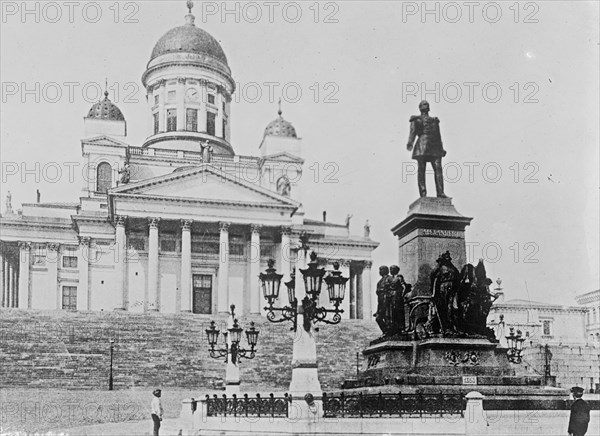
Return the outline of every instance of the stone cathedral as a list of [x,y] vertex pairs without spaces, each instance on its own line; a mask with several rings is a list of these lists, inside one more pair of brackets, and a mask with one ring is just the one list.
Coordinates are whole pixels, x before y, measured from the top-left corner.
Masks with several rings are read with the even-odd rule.
[[[328,270],[336,260],[349,280],[343,305],[345,319],[372,319],[371,253],[379,245],[370,238],[367,224],[362,235],[350,235],[348,224],[337,224],[305,218],[301,197],[302,143],[293,125],[280,115],[267,125],[256,156],[239,156],[230,142],[231,117],[230,110],[235,84],[225,53],[217,40],[196,25],[191,9],[183,25],[169,30],[155,45],[141,81],[146,90],[151,131],[143,144],[130,145],[127,141],[127,124],[122,111],[109,99],[109,94],[90,109],[84,119],[85,138],[80,142],[83,158],[91,172],[79,202],[23,204],[20,211],[13,211],[10,198],[1,219],[2,308],[99,311],[223,313],[234,303],[239,314],[260,314],[264,306],[258,276],[267,266],[267,259],[275,259],[277,269],[287,281],[294,270],[300,235],[307,235],[309,248],[315,251]],[[284,288],[279,297],[285,299]]]

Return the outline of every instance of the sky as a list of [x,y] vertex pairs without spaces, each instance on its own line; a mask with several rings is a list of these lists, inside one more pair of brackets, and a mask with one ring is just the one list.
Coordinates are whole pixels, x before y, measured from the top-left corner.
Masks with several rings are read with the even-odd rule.
[[[470,7],[468,2],[400,2],[368,1],[316,2],[195,2],[196,24],[212,34],[222,45],[237,85],[230,122],[235,153],[256,156],[265,126],[277,116],[277,99],[282,98],[283,117],[293,123],[304,146],[303,204],[308,217],[318,220],[326,209],[329,221],[343,223],[347,214],[352,214],[351,232],[360,235],[367,218],[372,226],[371,237],[381,244],[373,254],[374,265],[397,263],[398,245],[390,229],[405,218],[409,204],[418,198],[414,161],[406,148],[410,116],[418,113],[418,103],[425,97],[431,104],[431,115],[439,118],[445,150],[446,191],[459,212],[474,219],[466,232],[469,262],[484,258],[490,278],[501,278],[506,300],[516,298],[572,305],[577,294],[598,289],[599,269],[599,12],[598,2],[481,2]],[[83,187],[81,145],[84,116],[103,91],[106,78],[112,98],[126,115],[129,144],[139,147],[149,134],[149,116],[141,79],[154,44],[168,29],[184,24],[185,1],[140,2],[25,2],[2,2],[0,81],[2,85],[0,124],[1,197],[11,190],[14,208],[35,200],[38,188],[44,201],[77,201]],[[429,193],[434,192],[433,175],[428,175]]]

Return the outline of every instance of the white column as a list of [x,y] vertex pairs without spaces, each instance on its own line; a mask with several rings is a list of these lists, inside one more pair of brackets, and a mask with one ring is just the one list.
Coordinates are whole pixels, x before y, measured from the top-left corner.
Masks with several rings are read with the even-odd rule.
[[185,97],[185,78],[178,78],[177,81],[176,106],[177,110],[177,131],[181,131],[185,130],[186,122]]
[[357,296],[356,275],[354,270],[349,262],[349,277],[347,289],[347,296],[345,297],[349,299],[349,309],[350,311],[348,315],[350,319],[358,319],[357,312]]
[[220,240],[219,261],[218,284],[218,295],[217,299],[218,305],[218,313],[229,313],[229,234],[228,232],[230,223],[222,222],[219,223],[220,229]]
[[222,94],[219,90],[216,95],[215,102],[217,106],[217,114],[215,124],[216,122],[215,131],[215,136],[220,137],[224,137],[223,126],[223,117],[222,98]]
[[48,286],[47,291],[50,295],[54,294],[56,299],[56,309],[62,309],[62,296],[59,291],[58,286],[58,272],[59,252],[60,244],[52,243],[47,244],[46,261],[48,273],[47,286]]
[[259,281],[258,277],[260,273],[260,233],[262,226],[253,224],[251,227],[251,236],[249,257],[250,283],[249,290],[250,288],[250,313],[255,314],[261,313],[260,308],[261,298]]
[[0,250],[0,258],[1,280],[0,284],[2,293],[1,307],[8,307],[8,297],[6,289],[7,275],[8,271],[6,267],[3,253]]
[[287,227],[281,227],[281,258],[276,268],[279,274],[284,274],[282,281],[288,281],[291,273],[291,243],[290,236],[291,230]]
[[20,252],[19,272],[18,293],[18,307],[26,309],[30,307],[30,254],[31,242],[19,242]]
[[198,118],[198,132],[207,132],[207,108],[208,94],[206,84],[201,82],[200,92],[202,105],[199,111]]
[[77,292],[77,310],[86,311],[91,309],[89,290],[89,271],[90,249],[90,237],[79,237],[78,264],[79,280]]
[[166,81],[162,79],[159,83],[160,88],[159,93],[159,105],[158,109],[159,117],[159,132],[166,132],[166,115],[165,104],[167,96],[166,91]]
[[339,259],[338,261],[340,265],[340,271],[342,272],[342,276],[349,278],[346,289],[346,294],[344,300],[340,303],[340,308],[344,310],[343,315],[341,313],[342,319],[350,319],[350,311],[351,313],[350,306],[351,308],[350,301],[351,299],[350,294],[350,290],[351,286],[350,281],[351,280],[350,273],[350,260]]
[[117,298],[115,305],[116,310],[127,310],[126,285],[126,241],[126,227],[125,229],[126,220],[126,216],[117,216],[116,219],[115,242],[116,247],[115,262],[115,267]]
[[362,290],[363,312],[363,319],[368,320],[373,320],[372,298],[373,291],[371,288],[371,273],[372,261],[365,261],[364,263],[363,270],[361,275],[362,283]]
[[16,274],[12,264],[9,262],[7,262],[8,274],[8,280],[7,284],[8,292],[8,307],[12,308],[15,307],[15,290]]
[[182,233],[181,264],[180,295],[181,307],[181,312],[191,312],[192,261],[191,246],[191,230],[192,220],[182,220],[181,223]]
[[158,292],[159,266],[159,231],[158,229],[160,218],[149,218],[149,238],[148,261],[148,311],[159,311]]

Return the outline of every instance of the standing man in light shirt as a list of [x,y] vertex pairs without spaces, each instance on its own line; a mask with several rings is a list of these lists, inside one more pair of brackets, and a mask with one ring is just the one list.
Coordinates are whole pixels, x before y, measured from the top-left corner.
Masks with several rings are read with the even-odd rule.
[[153,420],[154,426],[154,436],[159,436],[159,431],[163,415],[163,410],[161,402],[161,389],[157,389],[153,391],[154,397],[151,402],[151,415]]

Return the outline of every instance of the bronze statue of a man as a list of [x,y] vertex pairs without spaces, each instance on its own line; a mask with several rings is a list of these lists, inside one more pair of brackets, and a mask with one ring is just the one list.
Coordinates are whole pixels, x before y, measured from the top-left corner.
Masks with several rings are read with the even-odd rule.
[[376,313],[374,314],[376,321],[384,335],[388,334],[389,328],[389,320],[387,307],[389,303],[389,286],[391,278],[389,268],[386,266],[380,266],[379,271],[381,278],[377,283],[376,292],[378,299],[378,305]]
[[418,185],[420,197],[427,197],[425,172],[427,162],[430,162],[434,171],[437,197],[445,198],[442,168],[442,157],[446,156],[446,152],[443,148],[439,125],[440,121],[437,117],[430,117],[429,114],[430,107],[428,102],[424,100],[419,105],[421,115],[410,117],[410,132],[407,145],[408,151],[413,151],[412,158],[418,161]]
[[391,333],[400,333],[404,332],[406,328],[405,321],[404,296],[405,292],[405,284],[404,277],[398,273],[400,273],[400,268],[396,265],[391,265],[389,271],[390,269],[391,278],[389,282],[389,291],[388,316],[391,321]]

